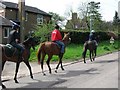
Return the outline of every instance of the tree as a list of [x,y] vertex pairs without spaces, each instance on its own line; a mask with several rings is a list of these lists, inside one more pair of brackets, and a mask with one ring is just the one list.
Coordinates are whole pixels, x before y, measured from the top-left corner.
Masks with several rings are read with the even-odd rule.
[[52,23],[55,23],[59,21],[64,21],[64,17],[63,17],[56,13],[50,12],[49,13],[51,16],[52,14]]
[[100,5],[99,7],[100,3],[101,2],[97,2],[91,1],[92,2],[88,3],[88,17],[91,18],[92,22],[92,26],[93,28],[91,29],[99,30],[99,27],[102,22],[101,17],[102,17],[100,13],[99,14]]
[[48,13],[51,15],[52,15],[52,19],[49,23],[45,23],[41,25],[36,25],[35,28],[35,36],[39,38],[40,40],[40,42],[49,41],[50,40],[50,36],[52,31],[53,30],[56,23],[64,20],[64,18],[55,13],[51,12]]
[[[81,18],[83,22],[84,21],[87,23],[89,30],[91,26],[92,28],[93,29],[98,30],[102,22],[101,17],[102,17],[100,13],[99,14],[100,5],[99,7],[100,2],[96,2],[92,1],[91,2],[87,3],[89,2],[81,3],[78,8],[80,20]],[[92,25],[90,25],[90,18],[92,21],[91,20],[92,24],[91,22]]]
[[115,16],[113,17],[113,21],[114,31],[120,32],[118,31],[119,29],[117,28],[120,28],[120,19],[118,15],[118,13],[119,12],[115,11]]
[[113,25],[118,26],[120,24],[120,20],[118,16],[118,12],[116,10],[115,12],[115,16],[113,18]]
[[41,25],[43,26],[37,26],[39,25],[35,26],[35,37],[37,37],[38,38],[40,42],[49,41],[50,40],[50,36],[52,31],[54,28],[52,24],[50,23],[46,24]]
[[86,22],[89,29],[90,29],[90,27],[87,17],[88,19],[88,2],[84,2],[86,3],[80,3],[79,8],[78,6],[79,17],[82,21]]

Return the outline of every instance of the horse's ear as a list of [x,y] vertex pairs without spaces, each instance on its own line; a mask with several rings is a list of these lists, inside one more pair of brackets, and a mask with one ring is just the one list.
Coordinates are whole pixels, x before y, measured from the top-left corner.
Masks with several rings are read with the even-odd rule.
[[67,34],[68,35],[70,35],[69,31]]
[[69,35],[71,33],[67,32],[64,32],[64,35]]

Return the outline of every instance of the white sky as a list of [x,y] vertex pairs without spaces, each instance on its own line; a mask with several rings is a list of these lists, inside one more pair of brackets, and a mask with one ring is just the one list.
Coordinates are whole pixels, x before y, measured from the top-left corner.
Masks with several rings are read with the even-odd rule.
[[[64,16],[65,15],[65,11],[68,10],[66,9],[72,6],[74,12],[76,12],[81,2],[87,2],[92,1],[90,0],[25,0],[25,4],[31,6],[39,8],[39,9],[44,11],[47,12],[53,12],[59,14],[60,16]],[[120,0],[92,0],[93,1],[102,3],[100,5],[101,7],[100,12],[103,17],[102,19],[108,21],[109,21],[113,20],[114,14],[115,16],[115,11],[118,11],[118,1],[120,1]],[[17,0],[5,0],[3,1],[8,1],[17,3],[19,1]]]

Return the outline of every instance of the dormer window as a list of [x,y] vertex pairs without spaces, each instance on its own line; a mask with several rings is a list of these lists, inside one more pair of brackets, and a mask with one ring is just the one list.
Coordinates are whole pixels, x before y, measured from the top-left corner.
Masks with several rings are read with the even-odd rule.
[[42,25],[43,23],[43,16],[41,15],[37,15],[37,23],[38,25]]

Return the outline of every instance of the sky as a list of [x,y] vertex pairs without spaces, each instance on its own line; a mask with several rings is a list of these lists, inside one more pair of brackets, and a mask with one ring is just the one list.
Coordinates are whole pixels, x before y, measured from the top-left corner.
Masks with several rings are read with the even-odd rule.
[[[44,11],[47,12],[53,12],[59,14],[59,15],[64,17],[65,15],[65,11],[69,10],[67,9],[71,7],[72,7],[73,11],[74,12],[78,12],[78,8],[80,4],[80,3],[85,2],[89,2],[92,0],[25,0],[25,4],[29,6],[31,6],[39,8],[39,9]],[[118,11],[118,3],[120,0],[93,0],[91,1],[100,2],[100,12],[102,16],[102,19],[106,21],[112,21],[115,14],[115,11]],[[18,0],[3,0],[6,1],[18,3]]]

